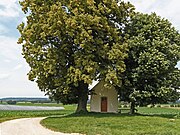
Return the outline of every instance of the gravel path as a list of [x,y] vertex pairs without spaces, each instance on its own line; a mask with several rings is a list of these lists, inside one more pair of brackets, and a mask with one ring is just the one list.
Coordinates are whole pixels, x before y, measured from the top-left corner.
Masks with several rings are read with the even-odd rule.
[[54,107],[40,106],[25,106],[11,105],[0,105],[0,110],[62,110],[65,108],[63,107]]
[[73,134],[68,134],[57,132],[52,131],[43,127],[40,123],[41,120],[45,118],[43,117],[39,118],[25,118],[12,120],[1,123],[0,124],[0,135],[79,135],[81,134],[71,133]]

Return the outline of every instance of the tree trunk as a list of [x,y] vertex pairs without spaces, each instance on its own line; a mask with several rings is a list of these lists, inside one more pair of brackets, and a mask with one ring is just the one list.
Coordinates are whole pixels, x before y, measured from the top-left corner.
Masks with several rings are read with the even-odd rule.
[[135,112],[135,102],[133,100],[131,103],[130,110],[130,114],[134,114]]
[[87,107],[88,93],[88,84],[85,84],[82,80],[80,83],[79,81],[79,85],[78,89],[79,87],[78,92],[78,104],[77,108],[76,113],[87,113],[88,111],[87,112]]

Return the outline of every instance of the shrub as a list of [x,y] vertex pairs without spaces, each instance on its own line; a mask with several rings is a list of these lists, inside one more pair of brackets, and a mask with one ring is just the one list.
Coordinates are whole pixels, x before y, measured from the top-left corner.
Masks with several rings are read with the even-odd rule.
[[129,106],[125,105],[122,107],[126,108]]
[[118,108],[121,108],[122,106],[122,104],[120,103],[118,103]]
[[175,103],[174,107],[178,107],[177,103],[176,105]]
[[9,104],[14,105],[18,102],[10,100],[6,102],[8,103],[6,104]]
[[176,105],[173,106],[175,107],[180,107],[180,104],[176,104]]
[[172,105],[171,103],[170,107],[174,107],[173,103]]
[[156,104],[156,107],[160,107],[162,106],[158,104],[157,106]]
[[122,108],[124,106],[119,104],[118,107],[118,108]]

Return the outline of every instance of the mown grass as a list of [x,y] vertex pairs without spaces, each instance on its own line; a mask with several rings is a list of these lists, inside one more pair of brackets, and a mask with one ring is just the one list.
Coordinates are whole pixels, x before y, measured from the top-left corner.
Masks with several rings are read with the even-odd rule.
[[57,116],[61,116],[64,115],[71,114],[73,113],[76,107],[75,105],[68,105],[64,106],[65,108],[65,110],[55,110],[51,111],[53,110],[39,111],[6,111],[4,110],[0,111],[0,123],[4,121],[10,120],[13,119],[21,118],[36,117],[40,117],[55,116],[53,115]]
[[179,119],[180,110],[178,110],[167,108],[150,108],[144,107],[142,108],[138,108],[138,110],[139,114],[134,115],[124,114],[126,113],[120,114],[102,114],[98,113],[78,114],[73,114],[61,117],[54,117],[48,118],[42,121],[41,123],[46,127],[56,131],[70,133],[80,133],[88,135],[95,135],[99,134],[104,135],[180,135],[180,129],[179,131],[180,123],[180,117]]
[[154,115],[159,116],[157,115],[162,116],[167,116],[172,117],[180,114],[180,112],[179,108],[174,108],[168,107],[170,108],[159,107],[155,107],[151,108],[147,107],[138,107],[140,108],[136,108],[138,109],[138,113],[143,114],[150,115]]

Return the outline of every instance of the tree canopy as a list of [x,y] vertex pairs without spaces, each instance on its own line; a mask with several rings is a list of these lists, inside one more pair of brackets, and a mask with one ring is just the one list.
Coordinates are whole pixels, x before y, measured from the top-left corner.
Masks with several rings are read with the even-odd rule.
[[18,41],[23,47],[23,55],[31,69],[28,74],[30,81],[36,81],[40,89],[53,99],[66,103],[78,103],[77,112],[83,111],[87,111],[86,106],[89,91],[88,86],[95,80],[104,80],[108,86],[114,85],[118,89],[121,96],[132,103],[132,114],[134,109],[135,103],[140,103],[144,102],[151,103],[158,103],[164,101],[176,100],[179,96],[177,90],[180,86],[180,71],[175,67],[180,58],[180,35],[168,20],[161,18],[154,13],[150,14],[134,13],[134,6],[127,2],[115,0],[60,0],[24,0],[20,2],[23,12],[27,15],[27,24],[22,23],[17,27],[21,35]]
[[149,14],[136,13],[131,19],[131,21],[127,27],[125,31],[129,35],[128,44],[129,51],[128,54],[128,58],[125,59],[126,69],[123,75],[123,83],[120,92],[125,96],[127,100],[135,102],[158,103],[175,100],[179,99],[179,94],[177,90],[180,88],[180,71],[175,67],[177,63],[180,59],[180,34],[175,29],[169,21],[158,16],[154,13],[147,15]]
[[62,100],[65,96],[68,99],[72,97],[78,100],[78,105],[77,112],[82,111],[86,111],[86,106],[88,90],[88,85],[92,83],[93,80],[102,79],[109,83],[119,86],[121,79],[121,75],[125,70],[124,60],[127,56],[127,48],[126,37],[124,34],[124,28],[129,22],[129,18],[134,12],[134,8],[130,3],[126,3],[122,1],[119,2],[115,0],[72,0],[71,1],[65,0],[24,0],[20,3],[25,14],[27,14],[27,26],[23,23],[18,26],[21,36],[19,39],[18,43],[23,44],[23,55],[31,69],[28,74],[30,80],[36,81],[40,89],[53,98]]

